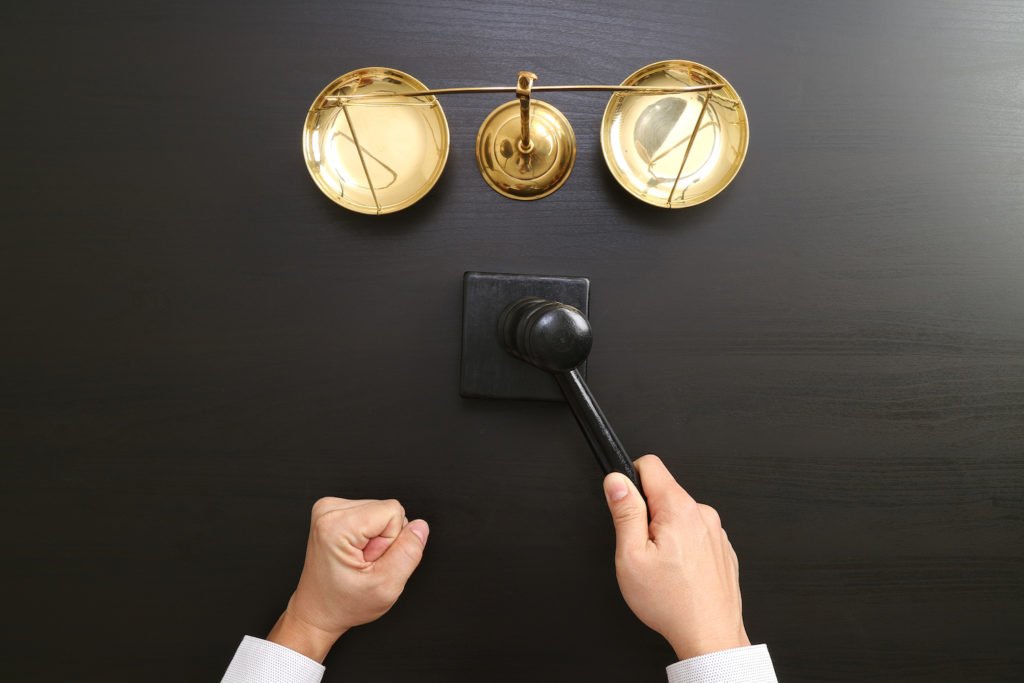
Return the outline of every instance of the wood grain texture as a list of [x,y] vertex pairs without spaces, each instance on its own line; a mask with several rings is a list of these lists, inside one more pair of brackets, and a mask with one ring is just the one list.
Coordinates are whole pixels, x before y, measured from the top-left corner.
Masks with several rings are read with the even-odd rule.
[[[7,626],[1,662],[10,680],[216,680],[243,633],[263,635],[282,608],[299,572],[309,506],[320,495],[395,497],[433,525],[427,558],[396,608],[378,623],[347,635],[328,659],[327,681],[660,681],[672,652],[630,615],[613,584],[611,533],[593,460],[564,405],[473,401],[458,397],[461,277],[466,269],[589,276],[595,341],[588,379],[628,449],[662,454],[696,496],[718,507],[741,558],[748,631],[770,646],[782,681],[1016,680],[1024,661],[1024,157],[1024,6],[1015,0],[868,2],[590,1],[181,2],[11,3],[3,8],[3,309],[2,499]],[[298,141],[305,108],[324,84],[349,69],[380,64],[409,71],[431,86],[512,83],[518,69],[534,70],[542,83],[617,82],[644,64],[667,58],[692,58],[722,72],[742,94],[752,123],[750,154],[733,185],[707,205],[672,213],[638,203],[617,186],[604,167],[597,138],[605,97],[586,93],[549,95],[574,125],[580,147],[576,169],[563,190],[538,203],[514,203],[487,189],[472,159],[475,130],[500,97],[450,97],[443,102],[453,134],[449,165],[433,193],[411,209],[384,220],[347,213],[321,196],[305,172]]]

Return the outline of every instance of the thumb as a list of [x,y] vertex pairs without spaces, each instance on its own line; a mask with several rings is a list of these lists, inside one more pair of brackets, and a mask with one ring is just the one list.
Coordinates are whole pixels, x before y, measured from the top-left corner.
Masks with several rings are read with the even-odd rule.
[[646,505],[638,491],[631,481],[621,473],[614,472],[607,475],[604,480],[604,490],[616,533],[617,549],[621,550],[629,546],[642,547],[649,539]]
[[375,563],[380,570],[392,578],[404,581],[408,579],[421,561],[424,549],[429,533],[429,525],[423,520],[419,519],[411,522],[406,526]]

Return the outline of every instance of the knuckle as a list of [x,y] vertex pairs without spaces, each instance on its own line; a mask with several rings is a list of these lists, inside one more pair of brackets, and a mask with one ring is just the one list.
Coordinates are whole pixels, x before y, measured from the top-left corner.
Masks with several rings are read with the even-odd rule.
[[705,521],[705,523],[714,528],[721,528],[721,519],[719,513],[712,506],[701,504],[697,504],[700,512]]
[[652,519],[649,526],[649,532],[651,537],[659,539],[663,536],[670,539],[674,534],[673,530],[677,525],[677,518],[668,510],[663,511],[659,510]]
[[399,516],[404,516],[405,512],[404,508],[400,502],[396,499],[392,498],[384,501],[386,506],[389,511]]
[[423,552],[422,545],[415,543],[403,543],[398,547],[404,556],[413,562],[418,563],[422,557]]
[[635,460],[633,465],[638,469],[642,469],[655,464],[656,463],[661,464],[661,460],[657,455],[651,454],[646,454]]
[[642,513],[638,505],[632,504],[625,504],[618,508],[615,513],[615,519],[619,522],[631,522],[640,518]]
[[325,511],[334,505],[338,499],[330,497],[321,497],[312,505],[312,516],[315,517],[322,515]]
[[320,536],[328,536],[332,535],[336,525],[338,516],[337,514],[332,514],[328,512],[324,513],[314,517],[311,525],[313,532]]
[[700,514],[700,505],[680,487],[673,494],[673,503],[681,512],[689,514]]
[[351,502],[350,499],[328,496],[320,498],[314,502],[311,512],[311,516],[315,518],[333,510],[341,509]]

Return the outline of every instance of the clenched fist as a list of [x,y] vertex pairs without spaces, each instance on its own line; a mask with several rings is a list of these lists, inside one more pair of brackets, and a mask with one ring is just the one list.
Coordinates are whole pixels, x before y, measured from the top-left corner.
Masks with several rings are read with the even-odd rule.
[[742,619],[737,558],[714,508],[697,503],[676,481],[657,456],[646,455],[635,462],[647,500],[647,505],[628,477],[617,473],[606,475],[604,488],[616,531],[615,569],[620,590],[628,606],[645,624],[665,637],[681,660],[713,652],[749,645]]
[[427,523],[422,520],[407,521],[403,507],[397,500],[350,500],[339,498],[322,498],[313,507],[305,563],[298,585],[282,615],[267,638],[321,662],[339,637],[350,628],[376,620],[390,609],[401,594],[409,578],[420,562],[429,531]]

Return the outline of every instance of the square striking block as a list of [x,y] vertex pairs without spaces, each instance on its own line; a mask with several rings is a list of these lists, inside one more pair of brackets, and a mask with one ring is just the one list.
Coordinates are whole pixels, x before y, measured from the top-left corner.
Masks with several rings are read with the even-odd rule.
[[[464,274],[462,348],[460,394],[465,397],[481,398],[525,399],[563,401],[555,379],[548,373],[512,356],[503,347],[498,336],[498,319],[507,306],[525,297],[538,297],[568,304],[587,314],[589,301],[589,279],[582,277],[568,277],[468,272]],[[579,368],[582,375],[586,376],[586,363]]]

